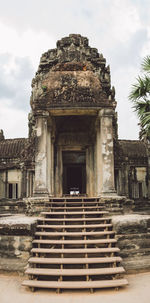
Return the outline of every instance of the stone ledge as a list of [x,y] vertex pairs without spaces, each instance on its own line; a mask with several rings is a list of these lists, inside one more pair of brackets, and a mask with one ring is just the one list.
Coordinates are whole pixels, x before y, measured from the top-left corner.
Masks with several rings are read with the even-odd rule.
[[115,232],[116,230],[117,245],[120,249],[120,255],[123,259],[122,263],[128,273],[131,273],[145,271],[150,271],[150,215],[129,214],[127,215],[121,215],[123,216],[118,215],[112,217],[112,221]]
[[150,271],[150,256],[142,256],[142,259],[141,257],[137,257],[125,259],[122,261],[122,265],[123,265],[125,269],[127,274],[133,273],[137,273],[142,272]]
[[12,236],[19,235],[26,235],[30,236],[34,235],[35,229],[36,227],[37,217],[28,217],[24,215],[14,215],[10,216],[0,217],[0,235],[14,235]]
[[117,234],[132,233],[135,231],[142,231],[143,229],[143,232],[148,231],[148,230],[150,227],[150,215],[131,214],[126,214],[128,215],[122,215],[112,216],[112,222]]
[[25,259],[27,260],[18,260],[18,258],[0,258],[0,273],[7,272],[16,272],[21,273],[23,274],[25,269],[27,265],[29,254],[27,258]]

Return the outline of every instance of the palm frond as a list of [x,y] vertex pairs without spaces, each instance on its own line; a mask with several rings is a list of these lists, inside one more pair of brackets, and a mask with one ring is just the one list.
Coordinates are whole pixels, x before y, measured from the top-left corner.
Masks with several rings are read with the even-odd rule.
[[135,102],[134,101],[133,108],[135,108],[136,111],[140,111],[145,113],[146,112],[150,111],[150,100],[137,100],[139,101]]
[[129,96],[129,99],[134,102],[141,98],[142,97],[144,97],[150,94],[150,78],[146,76],[144,77],[140,77],[140,75],[137,79],[137,83],[133,84],[132,87],[131,92]]
[[146,56],[143,60],[143,61],[141,65],[143,71],[147,73],[150,73],[150,56]]
[[150,140],[150,74],[150,56],[148,56],[144,58],[144,59],[141,66],[142,66],[142,71],[146,73],[142,77],[140,76],[136,79],[136,83],[132,85],[131,91],[129,97],[133,105],[134,110],[137,114],[139,118],[140,132],[140,138],[145,140]]
[[144,128],[146,125],[146,127],[150,128],[150,111],[146,113],[142,116],[141,120],[141,124]]

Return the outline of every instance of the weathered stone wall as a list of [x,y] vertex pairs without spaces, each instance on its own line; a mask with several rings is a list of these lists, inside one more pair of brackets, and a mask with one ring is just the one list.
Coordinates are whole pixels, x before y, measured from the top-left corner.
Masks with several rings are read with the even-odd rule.
[[14,215],[16,216],[6,217],[0,218],[0,270],[15,271],[19,271],[23,272],[28,260],[30,252],[32,245],[32,238],[34,234],[35,230],[36,222],[36,218],[30,217],[20,216]]
[[0,238],[1,245],[0,246],[0,270],[15,271],[21,271],[23,272],[28,260],[30,254],[30,250],[32,245],[32,237],[30,236],[16,236],[10,235],[12,236],[5,235],[1,235]]
[[119,140],[115,142],[115,184],[118,195],[124,195],[132,199],[149,199],[149,172],[148,166],[149,168],[148,159],[148,145],[145,144],[145,142],[138,140]]
[[118,174],[116,177],[116,188],[117,192],[119,195],[123,194],[133,199],[149,198],[148,197],[148,190],[147,177],[148,179],[147,172],[147,167],[141,166],[130,166],[129,163],[126,163],[120,170],[119,168]]
[[26,210],[26,205],[24,201],[20,200],[5,199],[1,199],[0,202],[0,217],[4,215],[5,214],[25,214]]
[[119,216],[113,216],[112,219],[113,225],[116,232],[116,237],[118,241],[118,246],[120,249],[120,255],[123,259],[123,264],[127,272],[142,271],[150,270],[150,215],[130,214]]

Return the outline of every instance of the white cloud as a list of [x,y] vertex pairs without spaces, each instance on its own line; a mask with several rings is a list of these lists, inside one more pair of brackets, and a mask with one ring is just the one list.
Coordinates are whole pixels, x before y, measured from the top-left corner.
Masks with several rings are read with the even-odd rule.
[[[0,46],[0,53],[9,53],[13,55],[15,57],[29,57],[32,63],[34,68],[37,68],[39,61],[39,54],[41,54],[46,50],[55,46],[55,42],[53,40],[51,36],[46,33],[41,31],[37,32],[31,29],[28,29],[21,34],[19,34],[16,30],[16,29],[2,23],[0,23],[0,35],[2,39],[2,42]],[[14,68],[14,61],[13,58],[9,65],[10,69]],[[7,67],[8,69],[8,64]]]
[[119,136],[122,140],[123,138],[134,139],[138,139],[139,128],[138,124],[138,120],[137,116],[132,107],[132,104],[128,97],[131,89],[131,85],[135,82],[136,77],[139,72],[138,68],[136,68],[132,66],[128,66],[126,70],[126,68],[122,69],[121,65],[117,70],[117,71],[113,73],[113,77],[116,90],[116,96],[117,103],[117,110],[119,114],[118,117],[119,132]]
[[115,0],[110,11],[110,16],[111,32],[112,36],[118,41],[119,41],[125,44],[126,43],[130,40],[131,35],[133,34],[140,29],[142,25],[139,16],[138,11],[133,2],[127,0],[125,1]]
[[0,126],[4,131],[5,138],[23,137],[27,137],[27,131],[28,115],[23,110],[15,109],[12,107],[10,107],[10,100],[4,99],[3,99],[0,104]]
[[144,57],[148,55],[150,55],[150,24],[147,29],[147,37],[148,39],[147,40],[143,46],[141,53],[141,56]]
[[[149,17],[150,3],[148,0],[75,0],[42,0],[28,0],[24,1],[16,0],[11,1],[7,0],[1,2],[0,19],[0,35],[1,39],[0,50],[0,67],[1,71],[0,82],[0,128],[4,127],[8,135],[13,137],[22,136],[27,132],[27,123],[25,117],[29,108],[30,84],[38,65],[42,53],[56,46],[56,41],[71,33],[79,33],[89,38],[90,46],[97,47],[107,60],[107,64],[111,63],[112,79],[112,83],[116,88],[116,98],[118,102],[119,132],[121,138],[137,138],[138,134],[137,119],[131,108],[131,105],[128,100],[128,96],[131,85],[140,71],[140,62],[143,56],[149,54],[150,46],[149,40],[150,36],[150,21]],[[22,127],[23,134],[18,134],[18,126],[20,123],[20,116],[26,125]],[[7,126],[6,117],[9,117],[9,122],[12,118],[13,132],[12,128]],[[15,114],[15,124],[13,120]]]

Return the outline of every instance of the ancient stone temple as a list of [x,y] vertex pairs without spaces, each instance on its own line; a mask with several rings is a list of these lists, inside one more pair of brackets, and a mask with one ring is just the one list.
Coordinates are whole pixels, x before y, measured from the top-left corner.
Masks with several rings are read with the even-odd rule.
[[[118,255],[119,250],[115,245],[116,241],[111,220],[107,215],[108,210],[111,215],[118,214],[128,218],[123,229],[119,222],[115,224],[121,234],[127,229],[129,234],[136,230],[138,235],[141,222],[149,209],[150,184],[149,162],[149,148],[147,144],[139,140],[131,141],[118,139],[115,88],[111,87],[110,70],[103,55],[98,53],[97,49],[90,47],[87,38],[73,34],[68,37],[59,40],[55,49],[49,50],[42,55],[38,70],[32,82],[31,109],[29,116],[29,137],[18,139],[5,139],[2,130],[0,134],[0,205],[2,212],[18,212],[33,215],[42,211],[42,216],[37,219],[38,223],[32,250],[32,256],[29,260],[30,265],[26,272],[32,278],[23,284],[34,288],[38,287],[62,289],[67,288],[97,288],[122,286],[127,284],[126,279],[116,278],[125,271],[123,267],[119,266],[121,259]],[[137,244],[130,254],[128,249],[133,248],[134,244],[127,246],[123,237],[123,250],[122,255],[127,258],[137,254],[141,255],[145,254],[144,246],[137,251]],[[126,213],[132,213],[137,211],[142,213],[142,218],[138,217],[138,227],[134,225],[134,217],[126,217]],[[150,218],[146,217],[143,239],[149,228]],[[131,241],[136,242],[136,231]],[[137,265],[126,265],[127,270]],[[77,277],[72,280],[72,276]]]
[[113,125],[115,118],[115,107],[114,92],[111,88],[109,67],[106,68],[103,56],[99,56],[97,50],[89,47],[87,38],[73,35],[69,37],[57,42],[57,49],[49,51],[42,56],[39,68],[36,76],[32,83],[33,90],[31,100],[32,114],[31,118],[35,123],[31,122],[30,129],[31,138],[36,127],[36,135],[38,140],[35,161],[35,168],[34,195],[51,195],[60,196],[70,193],[71,188],[77,188],[80,194],[86,194],[89,196],[96,196],[102,193],[107,193],[114,192],[114,173],[113,139],[116,135],[113,131]]
[[57,48],[50,50],[42,55],[37,73],[32,82],[31,109],[29,116],[29,139],[5,139],[2,130],[0,138],[0,198],[11,198],[15,199],[34,196],[60,196],[70,194],[71,188],[76,188],[79,193],[89,196],[98,196],[116,192],[120,195],[125,195],[131,198],[147,198],[149,181],[148,152],[147,146],[141,141],[118,140],[115,92],[110,83],[110,70],[102,54],[98,53],[97,49],[89,47],[88,39],[77,35],[71,35],[57,42]]

